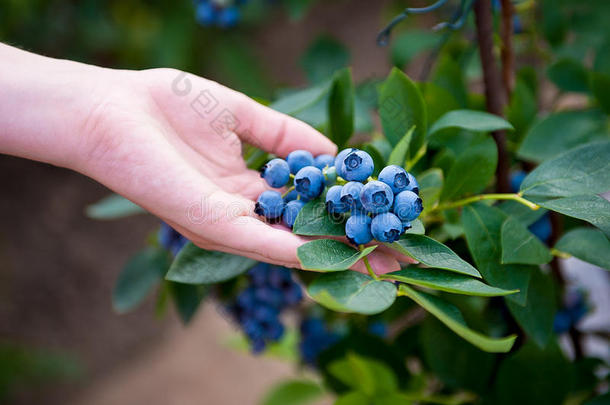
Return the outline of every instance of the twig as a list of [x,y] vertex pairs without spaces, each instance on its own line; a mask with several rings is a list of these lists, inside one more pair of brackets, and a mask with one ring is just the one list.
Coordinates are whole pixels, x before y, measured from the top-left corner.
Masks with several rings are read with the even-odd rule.
[[501,50],[502,68],[502,74],[505,92],[509,100],[514,87],[514,56],[512,40],[514,7],[511,0],[501,0],[501,13],[502,19],[501,30],[502,46]]
[[440,211],[444,210],[458,207],[470,204],[478,201],[487,200],[512,200],[520,203],[524,205],[533,210],[536,210],[540,208],[538,205],[524,198],[518,193],[495,194],[485,194],[477,195],[460,200],[455,201],[441,204],[431,208],[430,212]]
[[[493,37],[494,33],[493,29],[491,7],[491,2],[487,0],[477,0],[474,5],[477,38],[484,80],[486,105],[487,111],[498,116],[503,116],[503,109],[506,102],[506,96],[493,53]],[[496,190],[500,192],[505,192],[509,191],[509,178],[508,174],[509,164],[506,148],[505,131],[493,131],[492,135],[496,143],[498,151],[498,164],[496,170],[496,177],[497,179]]]

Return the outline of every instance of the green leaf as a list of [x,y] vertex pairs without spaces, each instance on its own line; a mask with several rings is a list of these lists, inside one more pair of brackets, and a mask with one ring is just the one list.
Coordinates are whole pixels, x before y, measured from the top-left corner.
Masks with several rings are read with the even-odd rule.
[[538,107],[536,98],[532,90],[525,82],[523,78],[517,78],[512,96],[506,110],[506,114],[507,120],[515,127],[515,139],[518,143],[522,139],[528,129],[534,121],[537,115]]
[[423,223],[418,219],[411,221],[411,228],[407,229],[404,234],[411,234],[424,235],[425,233],[425,229]]
[[275,384],[265,395],[260,405],[301,405],[310,403],[317,400],[324,395],[324,391],[320,385],[314,381],[302,379],[291,379]]
[[544,118],[531,127],[521,144],[517,153],[520,158],[533,162],[540,163],[548,159],[552,158],[573,148],[603,136],[604,115],[594,110],[583,110],[579,111],[565,111],[552,114]]
[[545,201],[536,201],[537,204],[543,207],[560,213],[564,215],[583,220],[588,222],[600,229],[608,236],[610,236],[610,202],[597,195],[583,195],[556,199]]
[[408,234],[396,242],[384,245],[395,249],[409,256],[430,267],[447,270],[476,277],[481,277],[480,273],[468,263],[462,259],[448,247],[437,241],[424,235]]
[[329,80],[314,86],[300,90],[294,91],[280,98],[270,105],[269,107],[277,111],[290,115],[296,115],[317,103],[325,97],[329,93],[332,82],[333,81]]
[[542,350],[532,343],[526,342],[524,346],[501,363],[493,387],[494,394],[489,403],[500,405],[529,404],[546,405],[564,404],[572,385],[572,368],[570,364],[564,357],[559,347],[554,343]]
[[436,290],[459,294],[490,297],[508,295],[518,292],[518,290],[511,291],[498,288],[487,285],[478,280],[471,277],[440,270],[419,268],[411,266],[403,270],[392,272],[381,277]]
[[320,275],[308,286],[307,291],[309,295],[313,300],[330,309],[341,312],[356,313],[371,315],[381,312],[390,307],[396,298],[396,287],[391,283],[384,281],[377,281],[366,275],[353,271],[345,271],[324,274]]
[[454,58],[446,53],[443,56],[442,52],[434,68],[429,81],[434,84],[447,91],[451,96],[459,105],[462,109],[468,105],[468,91],[466,85],[462,67],[460,65]]
[[405,164],[409,146],[412,138],[415,127],[411,127],[398,143],[393,149],[388,160],[387,165],[397,165],[404,168]]
[[409,30],[397,36],[393,39],[390,52],[391,56],[391,60],[394,65],[400,68],[404,67],[407,64],[416,56],[421,53],[432,48],[439,43],[439,35],[430,31],[418,30]]
[[163,276],[170,265],[170,259],[168,253],[162,249],[147,248],[132,257],[120,273],[112,293],[112,302],[114,310],[120,313],[124,313],[133,309],[140,304],[159,283],[163,280]]
[[373,251],[378,246],[371,246],[360,251],[342,242],[331,239],[318,239],[305,243],[297,248],[297,255],[303,269],[307,270],[324,271],[336,271],[347,270],[358,261]]
[[543,274],[538,268],[533,268],[527,294],[527,304],[523,306],[511,301],[507,301],[507,305],[511,313],[517,322],[523,329],[540,347],[544,347],[548,342],[552,334],[554,317],[556,312],[555,301],[556,298],[552,279],[547,275]]
[[556,244],[554,249],[567,253],[580,259],[610,271],[610,242],[606,236],[601,232],[592,228],[581,227],[571,230],[562,236]]
[[521,191],[525,196],[558,197],[603,193],[610,190],[610,158],[610,141],[602,141],[587,144],[571,150],[543,163],[531,172],[524,180],[521,186]]
[[503,211],[507,215],[517,220],[527,226],[531,225],[548,212],[547,210],[541,208],[534,210],[518,202],[510,200],[507,200],[497,205],[496,207]]
[[392,145],[396,145],[411,127],[415,125],[415,128],[409,148],[409,158],[412,158],[423,145],[427,128],[427,120],[426,107],[419,91],[414,83],[399,69],[393,68],[389,76],[381,86],[379,92],[379,112],[383,129],[386,136]]
[[319,200],[315,200],[309,202],[302,208],[297,217],[293,226],[293,231],[295,234],[309,236],[345,236],[345,221],[342,217],[341,220],[337,220],[330,216],[325,207],[325,203]]
[[335,405],[371,405],[371,399],[361,392],[353,391],[354,392],[349,392],[338,397],[334,404]]
[[548,248],[533,234],[526,228],[526,226],[516,219],[509,217],[504,222],[501,229],[501,242],[502,250],[501,263],[505,264],[516,263],[531,264],[538,265],[550,262],[552,256]]
[[580,63],[572,59],[566,58],[562,58],[551,65],[547,71],[547,75],[552,82],[561,90],[569,92],[588,92],[589,88],[588,84],[589,80],[588,73],[585,67]]
[[505,298],[525,306],[529,281],[532,267],[519,265],[500,265],[501,251],[501,227],[507,216],[499,209],[480,203],[464,206],[462,214],[462,222],[469,250],[484,279],[491,285],[508,290],[519,290],[519,293],[510,295]]
[[[479,393],[487,392],[490,382],[490,378],[497,360],[496,354],[483,352],[454,333],[434,317],[428,317],[422,324],[419,333],[419,348],[422,358],[432,373],[449,387],[461,390],[465,389]],[[422,400],[422,404],[427,403]],[[467,401],[464,403],[472,403]]]
[[284,0],[283,4],[286,9],[290,19],[293,21],[298,21],[304,18],[310,9],[317,0]]
[[351,75],[351,70],[347,68],[336,73],[332,82],[328,103],[328,137],[338,145],[339,149],[343,148],[353,133],[354,129],[354,101],[355,93]]
[[254,265],[256,261],[244,257],[221,252],[204,250],[189,242],[179,253],[172,264],[166,276],[166,279],[174,282],[190,284],[212,284],[228,280],[244,272]]
[[340,359],[333,362],[328,366],[329,373],[349,387],[356,391],[360,391],[368,396],[375,396],[395,392],[398,388],[397,378],[393,371],[386,365],[378,360],[366,358],[353,353],[348,353],[346,358]]
[[592,91],[600,106],[606,114],[610,114],[610,74],[595,72],[591,73],[591,87]]
[[490,182],[493,179],[498,159],[497,148],[495,143],[489,136],[479,137],[471,146],[461,153],[449,171],[445,180],[443,189],[440,198],[441,201],[446,201],[458,198],[469,193],[477,193],[483,190]]
[[116,194],[112,194],[93,204],[86,207],[86,215],[90,218],[104,220],[124,218],[135,214],[146,213],[145,210],[132,202],[121,196]]
[[509,351],[513,345],[517,335],[512,335],[502,338],[494,338],[485,336],[471,329],[467,326],[459,309],[451,304],[446,302],[435,296],[414,290],[403,284],[399,288],[400,293],[410,298],[437,318],[453,331],[460,336],[472,344],[487,352],[499,352],[504,353]]
[[498,116],[485,112],[473,110],[455,110],[447,113],[438,119],[429,129],[429,136],[441,130],[449,128],[459,128],[476,132],[488,132],[500,130],[514,130],[513,126],[504,119]]
[[321,35],[308,47],[301,61],[301,64],[310,83],[319,83],[330,78],[338,70],[345,67],[349,64],[350,57],[348,49],[342,44],[332,37],[325,35]]
[[441,169],[437,168],[432,168],[419,175],[417,179],[419,184],[420,196],[423,203],[424,210],[429,209],[437,204],[438,202],[443,185],[443,173]]
[[169,287],[170,293],[177,311],[184,324],[189,324],[195,314],[199,308],[201,303],[206,296],[209,290],[209,286],[205,285],[192,285],[173,282],[169,282]]

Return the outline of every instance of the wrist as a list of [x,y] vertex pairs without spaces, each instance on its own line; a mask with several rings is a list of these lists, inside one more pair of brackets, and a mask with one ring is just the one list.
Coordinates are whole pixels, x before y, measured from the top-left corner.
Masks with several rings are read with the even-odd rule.
[[0,44],[0,60],[11,61],[0,64],[0,143],[0,152],[71,168],[75,168],[82,164],[81,159],[86,145],[92,143],[91,138],[95,124],[93,117],[96,107],[101,104],[107,93],[108,84],[115,71],[70,61],[48,58]]

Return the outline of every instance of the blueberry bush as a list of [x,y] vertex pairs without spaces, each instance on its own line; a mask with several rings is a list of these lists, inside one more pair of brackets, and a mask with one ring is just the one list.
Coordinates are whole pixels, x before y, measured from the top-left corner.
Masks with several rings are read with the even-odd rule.
[[[112,303],[119,312],[130,311],[155,290],[160,313],[171,301],[187,323],[205,300],[214,300],[243,335],[243,342],[253,353],[283,356],[314,371],[318,377],[282,381],[261,400],[263,404],[304,404],[329,395],[340,405],[379,404],[599,404],[608,402],[608,363],[588,355],[582,343],[591,335],[608,345],[608,331],[581,331],[577,324],[591,308],[586,293],[565,283],[560,260],[571,256],[610,270],[610,203],[607,198],[610,190],[610,37],[607,25],[610,9],[606,1],[544,1],[439,0],[424,8],[407,8],[389,21],[376,40],[386,46],[393,68],[387,76],[354,82],[349,64],[349,50],[327,36],[311,44],[302,60],[309,87],[284,91],[268,103],[270,107],[308,122],[329,137],[342,151],[336,156],[314,156],[300,149],[284,157],[269,155],[249,145],[243,151],[250,168],[258,169],[271,188],[258,197],[255,212],[264,220],[282,224],[296,234],[313,238],[297,250],[303,271],[272,266],[243,257],[200,249],[163,223],[157,237],[128,263],[117,281]],[[218,4],[210,0],[195,2],[196,21],[204,25],[235,26],[243,3]],[[380,245],[395,250],[417,262],[392,273],[378,275],[366,257]],[[139,211],[134,205],[115,195],[89,208],[90,215],[100,218],[118,217]],[[438,24],[427,30],[413,28],[419,14],[432,13]],[[360,260],[366,265],[367,274],[348,270]],[[424,70],[411,74],[410,65],[417,59]]]

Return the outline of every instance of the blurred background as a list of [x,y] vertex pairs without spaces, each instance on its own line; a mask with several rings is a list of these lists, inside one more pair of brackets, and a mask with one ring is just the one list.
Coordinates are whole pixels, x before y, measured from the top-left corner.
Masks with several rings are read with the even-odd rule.
[[[163,317],[156,315],[154,298],[129,314],[119,315],[112,310],[111,295],[116,278],[129,257],[144,246],[146,238],[157,230],[160,222],[151,216],[139,215],[120,221],[94,221],[84,214],[86,207],[109,194],[108,190],[91,180],[73,172],[43,164],[0,155],[0,224],[0,362],[0,403],[23,404],[43,403],[48,404],[255,404],[272,382],[296,372],[289,363],[267,357],[260,359],[234,349],[227,343],[233,329],[213,303],[207,303],[187,329],[171,310]],[[405,1],[330,0],[251,0],[239,5],[239,15],[228,14],[214,20],[191,0],[3,0],[0,6],[0,41],[41,54],[115,68],[130,69],[173,67],[209,78],[262,100],[270,100],[285,90],[316,81],[315,70],[307,69],[309,60],[302,55],[315,44],[325,43],[329,64],[352,66],[355,82],[385,76],[393,64],[400,64],[416,80],[430,72],[429,59],[419,51],[433,46],[440,36],[429,31],[399,47],[381,48],[374,42],[378,31],[405,5]],[[557,89],[542,81],[541,105],[552,102],[571,107],[583,101],[576,94],[556,99]],[[429,28],[440,19],[429,15],[410,19],[401,29]],[[474,62],[466,74],[474,79],[481,73]],[[409,5],[421,6],[430,2],[413,0]],[[473,89],[479,85],[477,80],[470,81]],[[335,42],[345,45],[334,49]]]

